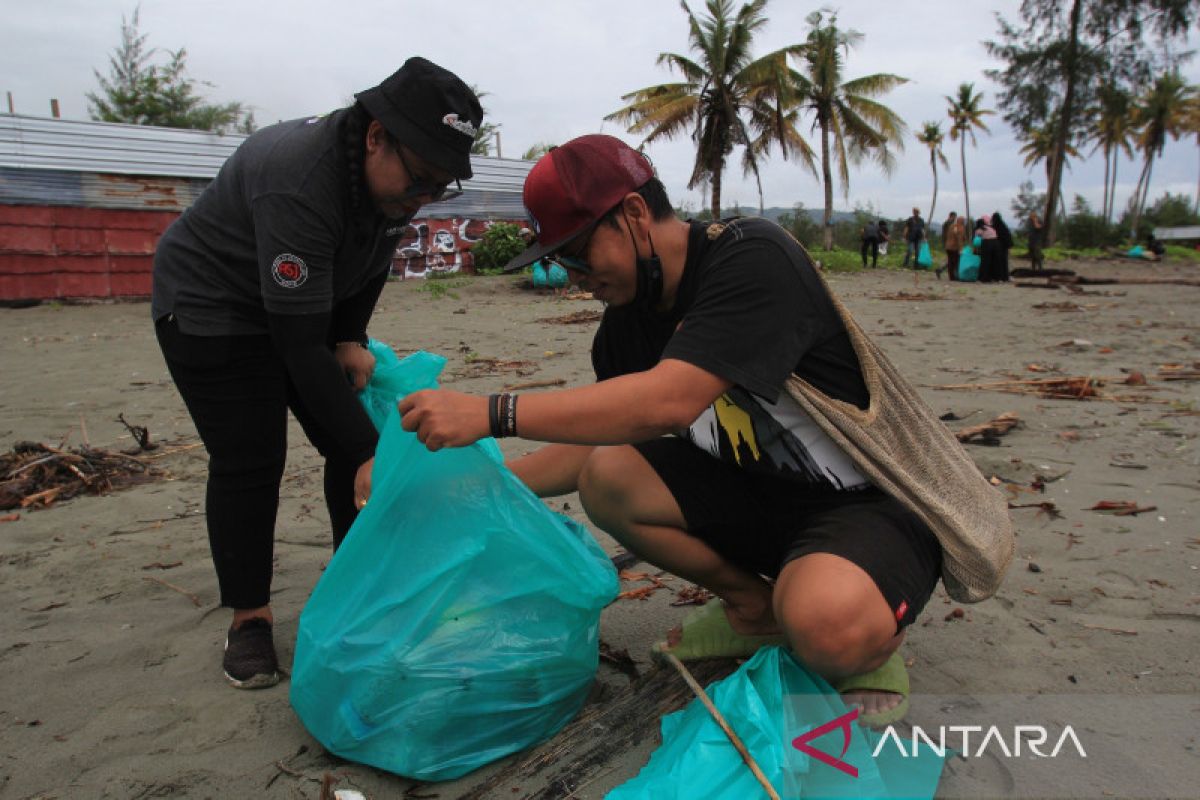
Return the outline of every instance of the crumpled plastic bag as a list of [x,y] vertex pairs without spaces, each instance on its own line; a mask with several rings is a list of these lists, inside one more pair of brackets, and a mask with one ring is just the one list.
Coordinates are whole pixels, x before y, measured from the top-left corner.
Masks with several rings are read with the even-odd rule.
[[917,253],[916,264],[922,268],[927,269],[931,268],[933,264],[932,255],[928,241],[922,241]]
[[583,527],[551,511],[502,464],[494,441],[430,453],[412,434],[402,430],[394,393],[382,406],[378,400],[398,385],[405,393],[432,386],[445,359],[420,352],[400,362],[377,355],[376,373],[362,399],[373,417],[385,418],[374,467],[372,496],[319,581],[300,618],[291,685],[291,701],[303,724],[322,745],[336,755],[420,780],[448,780],[550,737],[577,713],[591,687],[597,667],[600,613],[619,588],[611,562]]
[[[881,735],[853,723],[847,726],[852,736],[842,753],[843,733],[840,727],[805,743],[836,758],[858,773],[854,776],[800,750],[793,743],[798,737],[849,713],[837,692],[821,678],[805,669],[780,647],[764,648],[731,675],[706,687],[709,696],[782,798],[930,798],[936,789],[944,760],[927,747],[914,757],[901,757],[893,747],[882,748],[878,758],[872,756]],[[741,800],[766,796],[763,788],[699,698],[680,711],[663,717],[661,724],[662,743],[638,775],[605,795],[607,800]]]
[[981,260],[971,246],[966,246],[961,253],[958,268],[958,281],[973,282],[978,280],[979,271],[981,264]]

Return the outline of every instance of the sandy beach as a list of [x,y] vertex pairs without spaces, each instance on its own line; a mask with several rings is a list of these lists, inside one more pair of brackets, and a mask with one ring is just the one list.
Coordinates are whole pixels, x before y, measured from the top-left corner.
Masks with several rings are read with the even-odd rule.
[[[1194,368],[1200,357],[1200,287],[1142,284],[1087,286],[1083,292],[941,282],[930,275],[881,270],[828,277],[853,314],[956,431],[1013,411],[1021,423],[991,445],[966,445],[979,467],[1016,506],[1017,557],[998,596],[981,604],[960,607],[939,588],[903,646],[915,693],[1191,697],[1194,724],[1200,678],[1200,383],[1165,379],[1172,364]],[[325,772],[371,798],[460,797],[502,765],[415,791],[413,781],[331,756],[305,731],[288,703],[288,684],[257,692],[233,692],[222,679],[219,658],[229,614],[218,606],[202,511],[206,457],[156,346],[146,302],[0,309],[0,444],[6,451],[19,441],[123,450],[135,444],[117,417],[146,428],[160,449],[143,455],[165,478],[113,493],[0,513],[0,798],[318,797]],[[437,282],[401,281],[388,284],[369,332],[404,353],[424,348],[449,358],[443,386],[484,393],[507,385],[560,380],[569,386],[591,381],[589,349],[596,322],[547,321],[601,309],[596,302],[534,294],[507,277],[461,277]],[[294,422],[278,525],[273,601],[281,659],[290,664],[299,613],[332,554],[317,455]],[[648,647],[688,610],[671,604],[685,584],[675,579],[642,599],[620,599],[603,612],[602,640],[651,670]],[[956,390],[943,385],[1073,377],[1102,379],[1093,399],[1046,399],[1022,387]],[[1070,267],[1090,277],[1198,278],[1196,266],[1073,262]],[[651,749],[647,745],[622,754],[604,774],[569,796],[595,799],[637,773]],[[1179,751],[1163,754],[1164,770],[1195,770],[1197,730],[1185,721],[1177,732]],[[618,689],[630,678],[603,662],[597,679]],[[1091,509],[1103,501],[1131,501],[1136,513],[1121,515]],[[576,497],[552,500],[552,506],[585,521]],[[540,787],[516,782],[498,797],[528,797]],[[506,439],[505,453],[528,452],[535,444]],[[615,553],[615,543],[597,532],[601,545]],[[628,580],[623,590],[650,585]]]

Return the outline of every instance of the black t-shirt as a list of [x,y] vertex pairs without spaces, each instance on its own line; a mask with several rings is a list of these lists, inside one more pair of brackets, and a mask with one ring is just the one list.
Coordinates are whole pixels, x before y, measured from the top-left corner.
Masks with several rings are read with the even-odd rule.
[[907,239],[910,241],[918,241],[924,238],[925,221],[918,215],[914,215],[906,221],[907,227]]
[[337,316],[337,303],[358,293],[389,267],[405,223],[387,219],[366,202],[357,214],[352,210],[349,179],[342,141],[347,109],[330,115],[279,123],[256,132],[239,147],[194,204],[165,232],[156,249],[152,311],[155,320],[174,312],[184,333],[195,335],[267,334],[267,314],[298,315],[330,312]]
[[598,380],[650,369],[664,357],[686,361],[736,384],[682,434],[707,452],[747,468],[785,476],[819,489],[853,489],[868,485],[848,456],[827,437],[782,388],[793,372],[831,397],[866,409],[869,397],[857,358],[841,319],[805,250],[780,227],[764,219],[748,218],[731,221],[715,239],[709,238],[707,225],[693,222],[689,235],[686,264],[673,308],[663,314],[647,313],[630,306],[607,308],[593,345],[593,364]]

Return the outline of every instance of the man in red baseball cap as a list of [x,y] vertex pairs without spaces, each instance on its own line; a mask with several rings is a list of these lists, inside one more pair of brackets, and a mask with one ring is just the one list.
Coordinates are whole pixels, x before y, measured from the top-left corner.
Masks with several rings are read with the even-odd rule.
[[908,677],[896,650],[942,574],[943,551],[937,537],[915,512],[877,487],[794,397],[789,381],[797,376],[832,402],[864,417],[872,399],[847,325],[804,249],[776,224],[754,217],[710,224],[680,221],[646,157],[613,137],[589,134],[550,151],[528,174],[523,195],[538,241],[507,265],[513,270],[541,257],[563,265],[577,284],[608,305],[593,344],[594,385],[540,393],[478,397],[445,390],[416,392],[400,402],[402,424],[430,448],[462,446],[487,436],[515,436],[554,444],[509,463],[514,472],[540,497],[578,491],[590,520],[645,560],[705,587],[721,598],[704,606],[656,649],[684,658],[750,656],[762,645],[786,643],[803,662],[861,701],[873,723],[884,723],[904,713]]

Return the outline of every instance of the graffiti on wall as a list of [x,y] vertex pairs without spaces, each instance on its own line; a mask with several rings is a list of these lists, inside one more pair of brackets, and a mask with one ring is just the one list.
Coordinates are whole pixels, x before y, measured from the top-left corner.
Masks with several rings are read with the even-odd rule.
[[398,243],[393,265],[393,273],[406,279],[427,277],[431,274],[442,274],[474,271],[473,258],[470,249],[496,221],[470,218],[453,218],[449,219],[416,219],[407,226]]

